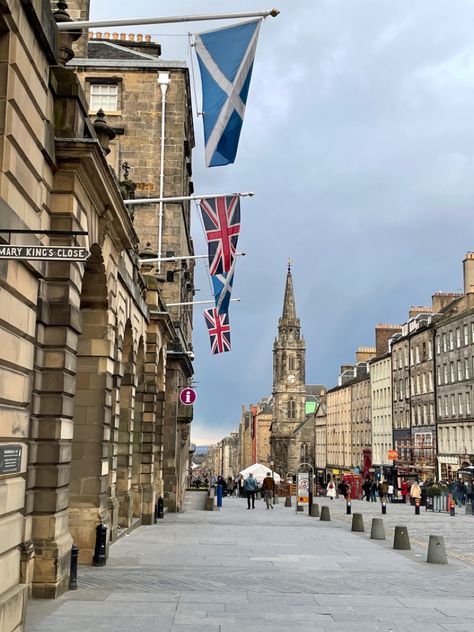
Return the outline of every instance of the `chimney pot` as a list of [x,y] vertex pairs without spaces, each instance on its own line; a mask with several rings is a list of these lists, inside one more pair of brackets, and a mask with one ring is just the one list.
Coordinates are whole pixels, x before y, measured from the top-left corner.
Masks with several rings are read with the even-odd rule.
[[125,33],[121,33],[120,36],[120,40],[126,40],[126,35]]
[[134,34],[129,34],[128,37],[129,41],[132,41],[133,43],[134,39]]
[[117,40],[119,38],[119,34],[115,32],[112,35],[112,39],[115,40]]
[[143,35],[141,34],[137,34],[137,40],[138,42],[142,42],[143,40]]
[[94,37],[94,33],[90,31],[88,31],[88,39],[92,39]]
[[147,34],[146,36],[145,34],[145,41],[148,43],[152,42],[151,41],[151,35]]
[[96,38],[97,39],[101,39],[102,37],[102,32],[96,32],[95,36]]

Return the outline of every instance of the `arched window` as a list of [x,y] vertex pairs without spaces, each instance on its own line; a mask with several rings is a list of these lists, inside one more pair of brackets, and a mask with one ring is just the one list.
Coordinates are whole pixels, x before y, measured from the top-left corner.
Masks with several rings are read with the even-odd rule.
[[289,357],[288,362],[288,366],[289,370],[293,370],[296,368],[295,365],[295,358],[293,357]]
[[296,405],[294,399],[290,399],[288,402],[288,418],[290,419],[294,419],[296,416]]

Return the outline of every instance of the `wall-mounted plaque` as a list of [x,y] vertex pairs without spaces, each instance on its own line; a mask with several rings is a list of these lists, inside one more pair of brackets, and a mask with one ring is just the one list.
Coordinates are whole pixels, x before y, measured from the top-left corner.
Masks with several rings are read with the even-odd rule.
[[17,473],[21,471],[21,467],[22,445],[0,445],[0,475]]

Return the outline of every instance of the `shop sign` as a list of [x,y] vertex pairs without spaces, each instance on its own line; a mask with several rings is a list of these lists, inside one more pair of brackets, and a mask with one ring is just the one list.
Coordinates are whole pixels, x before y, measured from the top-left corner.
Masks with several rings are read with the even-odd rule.
[[388,450],[387,457],[388,455],[388,460],[398,460],[398,451],[396,450]]
[[459,457],[453,456],[445,456],[441,455],[439,456],[438,457],[438,462],[444,464],[458,465],[459,463]]

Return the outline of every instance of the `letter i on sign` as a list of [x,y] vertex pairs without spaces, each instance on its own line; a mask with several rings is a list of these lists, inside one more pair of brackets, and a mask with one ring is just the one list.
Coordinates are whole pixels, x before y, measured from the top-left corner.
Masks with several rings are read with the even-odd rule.
[[179,396],[181,403],[188,406],[193,405],[196,400],[197,395],[195,390],[191,388],[186,388],[182,390],[181,389]]

